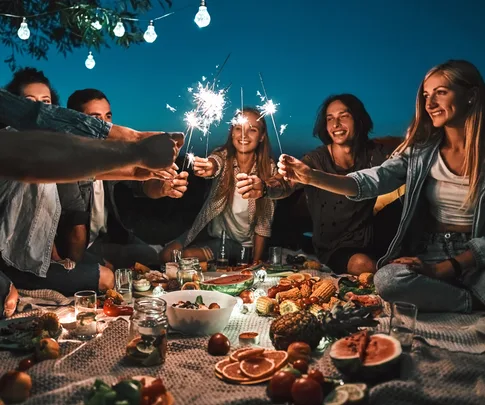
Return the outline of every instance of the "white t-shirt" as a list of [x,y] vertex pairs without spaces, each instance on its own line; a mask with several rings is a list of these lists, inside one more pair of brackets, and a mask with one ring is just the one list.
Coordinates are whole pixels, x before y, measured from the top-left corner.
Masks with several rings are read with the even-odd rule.
[[252,237],[250,234],[248,199],[243,199],[242,195],[235,190],[233,198],[232,206],[227,205],[223,212],[213,219],[208,230],[210,236],[215,237],[221,237],[223,229],[226,233],[229,238],[242,244],[246,244],[251,243]]
[[93,203],[91,213],[89,246],[93,243],[100,233],[107,233],[107,222],[108,214],[107,210],[105,206],[105,197],[103,184],[103,180],[96,180],[93,184]]

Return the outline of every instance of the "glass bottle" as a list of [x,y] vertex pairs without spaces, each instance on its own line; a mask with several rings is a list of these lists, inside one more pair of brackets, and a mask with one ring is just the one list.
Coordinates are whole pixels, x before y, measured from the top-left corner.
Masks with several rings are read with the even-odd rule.
[[229,263],[228,260],[226,241],[226,233],[224,229],[221,234],[219,251],[218,253],[216,265],[217,269],[219,269],[223,270],[227,269]]
[[168,320],[166,314],[166,303],[162,298],[144,297],[135,300],[133,315],[130,317],[128,343],[126,349],[126,356],[129,361],[138,365],[147,366],[159,365],[165,362],[167,351],[167,338]]
[[177,278],[181,287],[185,284],[190,282],[198,284],[204,280],[204,277],[199,262],[198,258],[193,257],[191,258],[184,258],[180,259],[179,264],[180,267],[177,273]]

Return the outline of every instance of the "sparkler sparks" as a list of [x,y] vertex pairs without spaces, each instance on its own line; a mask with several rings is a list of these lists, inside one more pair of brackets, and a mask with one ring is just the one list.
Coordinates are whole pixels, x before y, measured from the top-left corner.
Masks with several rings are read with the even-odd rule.
[[272,116],[277,110],[277,105],[280,105],[278,104],[273,104],[275,103],[271,100],[267,100],[263,105],[259,106],[258,107],[258,108],[261,112],[261,117],[263,117],[267,115],[271,115]]
[[176,112],[178,110],[167,103],[166,106],[166,108],[172,112]]
[[190,152],[191,153],[187,153],[187,155],[188,167],[194,166],[193,165],[195,160],[195,156],[194,153]]
[[289,124],[282,124],[281,126],[280,124],[280,129],[279,134],[282,135],[286,129],[288,125]]
[[244,116],[241,110],[237,109],[236,112],[235,116],[232,119],[230,123],[234,126],[239,125],[243,125],[248,122],[248,120],[246,116]]

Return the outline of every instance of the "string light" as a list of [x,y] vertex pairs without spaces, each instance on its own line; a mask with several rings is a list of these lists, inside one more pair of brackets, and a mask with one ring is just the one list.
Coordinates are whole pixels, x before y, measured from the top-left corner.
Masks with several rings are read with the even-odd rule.
[[30,31],[27,24],[26,19],[25,17],[24,17],[19,29],[18,32],[17,32],[20,39],[25,40],[29,39],[30,35]]
[[85,62],[85,64],[86,68],[90,69],[90,70],[94,68],[96,63],[93,56],[91,51],[90,51]]
[[157,36],[156,31],[155,33],[155,28],[153,25],[153,21],[150,21],[149,25],[143,36],[146,42],[151,43],[152,43],[156,40]]
[[113,30],[114,35],[117,37],[123,37],[125,33],[125,28],[120,18],[119,20],[116,25],[116,26]]
[[205,0],[201,0],[201,3],[199,7],[199,10],[195,16],[194,21],[198,26],[199,28],[203,28],[208,26],[210,24],[211,18],[207,10],[207,6],[206,5]]
[[91,27],[96,30],[101,30],[102,28],[102,26],[100,22],[98,21],[100,20],[97,20],[92,23],[91,22]]

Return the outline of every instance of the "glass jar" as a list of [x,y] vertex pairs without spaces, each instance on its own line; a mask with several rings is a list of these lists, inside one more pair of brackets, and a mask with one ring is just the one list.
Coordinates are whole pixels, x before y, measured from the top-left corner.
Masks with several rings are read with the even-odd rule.
[[179,265],[180,267],[177,273],[177,278],[181,287],[182,287],[187,283],[193,283],[198,284],[204,280],[204,278],[201,267],[197,258],[184,258],[180,260]]
[[128,344],[126,348],[126,356],[128,360],[138,365],[148,366],[159,365],[165,362],[167,350],[167,336],[168,322],[166,314],[166,303],[162,298],[144,297],[135,300],[133,315],[130,317],[129,328]]

